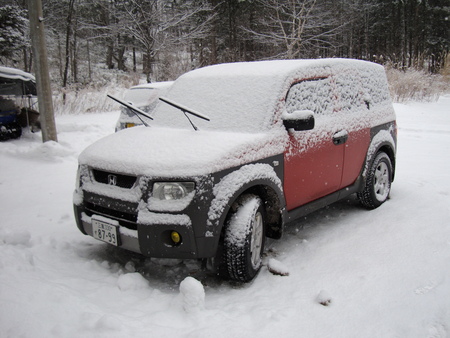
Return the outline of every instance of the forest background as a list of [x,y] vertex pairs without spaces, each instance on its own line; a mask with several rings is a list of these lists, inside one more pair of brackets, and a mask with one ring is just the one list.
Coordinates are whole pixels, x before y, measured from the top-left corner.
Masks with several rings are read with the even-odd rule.
[[[215,63],[276,59],[340,57],[368,60],[386,65],[395,100],[400,101],[406,98],[421,99],[434,99],[448,84],[450,61],[449,55],[450,7],[447,0],[197,0],[43,0],[44,18],[47,40],[47,47],[55,100],[60,99],[60,108],[72,103],[66,94],[72,93],[75,101],[82,91],[122,89],[143,82],[173,80],[189,70]],[[33,73],[29,26],[26,0],[0,0],[0,64]],[[90,108],[83,106],[71,108],[75,113]]]

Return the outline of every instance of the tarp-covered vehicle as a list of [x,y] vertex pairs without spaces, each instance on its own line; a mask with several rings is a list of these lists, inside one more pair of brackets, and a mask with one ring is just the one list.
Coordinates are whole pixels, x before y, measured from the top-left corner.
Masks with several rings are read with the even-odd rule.
[[39,124],[38,120],[39,114],[37,110],[37,95],[35,77],[30,74],[14,68],[4,67],[0,67],[0,140],[5,140],[13,138],[17,138],[21,136],[23,127],[30,126],[32,131],[39,129]]

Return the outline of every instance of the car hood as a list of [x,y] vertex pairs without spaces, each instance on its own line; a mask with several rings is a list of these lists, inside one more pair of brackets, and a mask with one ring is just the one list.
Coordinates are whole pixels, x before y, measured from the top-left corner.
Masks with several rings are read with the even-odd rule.
[[228,168],[248,163],[282,153],[287,139],[287,133],[278,128],[266,133],[235,133],[215,131],[199,131],[152,127],[134,127],[108,136],[98,141],[87,148],[80,154],[79,163],[107,171],[128,174],[167,177],[183,177],[201,175],[212,173]]

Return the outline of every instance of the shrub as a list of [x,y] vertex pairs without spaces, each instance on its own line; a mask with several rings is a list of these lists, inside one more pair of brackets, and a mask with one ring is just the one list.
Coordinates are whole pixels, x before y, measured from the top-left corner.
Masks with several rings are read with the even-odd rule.
[[411,68],[404,70],[400,70],[387,66],[386,71],[392,99],[396,102],[419,101],[437,101],[440,95],[446,92],[448,85],[448,77],[444,74],[431,74],[425,71]]
[[87,86],[75,85],[68,86],[67,88],[60,88],[53,92],[53,102],[55,115],[68,114],[80,114],[92,112],[105,112],[119,109],[117,103],[107,97],[107,93],[122,99],[125,91],[130,87],[139,83],[139,75],[135,73],[129,74],[121,72],[110,72],[106,71],[97,76],[96,80]]

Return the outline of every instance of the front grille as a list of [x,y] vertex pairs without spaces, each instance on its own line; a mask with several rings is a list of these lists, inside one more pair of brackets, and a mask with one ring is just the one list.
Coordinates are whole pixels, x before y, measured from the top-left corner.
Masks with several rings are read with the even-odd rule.
[[121,174],[112,173],[94,169],[92,170],[95,181],[101,183],[120,187],[130,189],[133,187],[138,177]]
[[114,219],[118,221],[120,225],[133,230],[137,230],[137,214],[133,214],[107,208],[91,203],[85,201],[85,211],[88,216],[92,216],[94,214],[103,216]]

